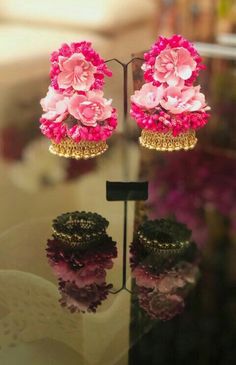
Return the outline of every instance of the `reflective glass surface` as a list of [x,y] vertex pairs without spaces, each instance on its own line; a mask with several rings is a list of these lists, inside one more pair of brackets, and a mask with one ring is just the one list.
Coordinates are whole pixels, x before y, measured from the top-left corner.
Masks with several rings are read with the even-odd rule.
[[[235,65],[232,61],[208,60],[208,72],[202,81],[212,110],[212,120],[199,135],[199,141],[194,151],[163,153],[145,149],[138,145],[139,132],[132,121],[127,122],[127,134],[122,127],[122,110],[119,117],[120,126],[117,134],[110,139],[108,152],[98,158],[84,161],[68,160],[51,155],[48,151],[48,143],[39,133],[37,121],[40,114],[38,102],[45,92],[46,86],[40,80],[37,90],[33,85],[25,85],[25,95],[19,95],[16,84],[10,89],[9,98],[4,101],[1,126],[0,187],[1,215],[0,226],[0,364],[58,364],[108,364],[197,364],[234,364],[236,356],[235,344],[236,332],[236,272],[235,268],[236,244],[235,106]],[[53,235],[52,222],[58,216],[73,211],[98,213],[109,223],[103,235],[95,238],[85,247],[74,246]],[[126,277],[124,278],[123,254],[124,234],[124,202],[106,201],[106,181],[126,181],[149,181],[148,201],[128,202],[127,219],[127,244]],[[162,248],[153,251],[152,244],[156,237],[166,245],[187,242],[187,249],[182,251],[174,245],[166,256]],[[143,231],[148,243],[138,233],[144,221],[157,220],[154,231]],[[185,238],[185,225],[178,231],[172,222],[186,224],[188,232]],[[122,106],[122,99],[120,95],[114,103]]]

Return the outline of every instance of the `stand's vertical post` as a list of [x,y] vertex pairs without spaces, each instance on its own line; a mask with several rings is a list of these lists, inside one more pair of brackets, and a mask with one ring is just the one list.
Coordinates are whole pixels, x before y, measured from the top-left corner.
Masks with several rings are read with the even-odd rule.
[[[123,64],[123,132],[125,137],[127,138],[128,134],[128,122],[127,118],[128,112],[128,64]],[[127,141],[128,140],[124,139],[123,148],[123,154],[124,180],[129,180],[129,167],[128,152],[128,148]]]
[[123,263],[122,272],[122,283],[121,288],[114,292],[113,293],[114,295],[124,289],[129,292],[131,291],[126,287],[127,271],[127,237],[128,215],[128,201],[136,201],[147,200],[148,196],[148,182],[116,182],[106,181],[106,197],[108,201],[123,201],[124,203],[123,231],[123,258],[122,265]]
[[128,104],[128,64],[123,64],[123,100],[123,110],[124,128],[124,132],[127,132],[127,122]]
[[[114,295],[124,289],[130,291],[126,288],[127,268],[127,235],[128,213],[128,200],[138,201],[139,200],[146,200],[148,197],[148,182],[128,182],[129,174],[129,168],[127,148],[127,143],[125,140],[122,150],[123,155],[124,179],[127,182],[108,182],[108,180],[106,184],[107,194],[107,201],[124,201],[124,208],[123,231],[123,264],[122,285],[120,289],[113,293]],[[128,126],[127,120],[128,112],[128,66],[136,59],[141,59],[139,58],[133,58],[126,64],[115,58],[105,61],[108,62],[114,61],[121,65],[123,69],[123,132],[126,137],[129,131]]]
[[123,269],[122,284],[122,288],[126,288],[127,269],[127,230],[128,212],[128,203],[126,199],[124,202],[124,217],[123,228],[124,226],[123,235]]

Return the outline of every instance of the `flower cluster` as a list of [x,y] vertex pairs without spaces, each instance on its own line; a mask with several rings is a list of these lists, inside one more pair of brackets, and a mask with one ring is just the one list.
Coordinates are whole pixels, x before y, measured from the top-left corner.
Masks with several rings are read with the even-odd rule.
[[153,82],[158,86],[165,80],[169,85],[174,86],[183,82],[187,85],[191,86],[195,80],[199,73],[199,71],[205,67],[202,63],[202,60],[197,51],[191,43],[180,35],[173,35],[170,39],[160,36],[158,41],[154,43],[149,52],[145,53],[144,56],[145,62],[143,66],[145,80],[148,82]]
[[106,283],[106,279],[107,271],[113,267],[113,260],[117,255],[116,245],[109,236],[105,235],[94,242],[90,242],[87,248],[79,249],[79,247],[74,247],[57,238],[49,239],[47,243],[47,256],[51,267],[55,275],[58,279],[61,296],[60,301],[62,305],[67,307],[71,312],[95,312],[98,305],[100,305],[106,298],[112,285]]
[[204,67],[201,63],[201,59],[195,48],[189,42],[179,35],[175,35],[169,39],[162,37],[154,44],[149,52],[144,55],[145,61],[142,67],[144,71],[144,77],[146,82],[140,90],[136,91],[131,97],[131,115],[142,129],[165,133],[171,131],[174,136],[191,129],[194,130],[203,127],[207,122],[210,115],[206,112],[210,109],[206,104],[205,98],[204,94],[200,92],[200,86],[192,86],[199,72]]
[[50,70],[51,82],[46,97],[41,100],[41,105],[44,112],[40,120],[42,133],[55,142],[60,143],[64,138],[68,137],[77,142],[84,141],[96,141],[105,140],[110,137],[117,124],[116,110],[111,106],[112,100],[108,100],[104,97],[102,89],[104,84],[104,76],[111,76],[111,72],[107,67],[103,59],[94,51],[89,42],[81,42],[79,43],[65,44],[57,51],[53,52],[51,59],[51,72]]

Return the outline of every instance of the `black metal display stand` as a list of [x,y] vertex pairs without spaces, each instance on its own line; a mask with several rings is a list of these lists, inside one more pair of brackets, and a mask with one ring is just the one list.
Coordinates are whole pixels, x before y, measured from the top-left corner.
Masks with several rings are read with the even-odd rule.
[[[127,273],[127,238],[128,216],[128,201],[133,201],[148,200],[148,182],[132,182],[126,181],[128,177],[128,170],[127,166],[124,166],[124,182],[114,182],[106,181],[106,197],[108,201],[124,201],[123,220],[123,249],[122,272],[122,286],[117,290],[110,293],[116,294],[123,290],[127,290],[130,294],[132,292],[126,287]],[[128,66],[135,60],[144,60],[136,57],[131,59],[128,63],[124,63],[119,60],[115,58],[107,60],[106,63],[114,61],[123,67],[123,125],[124,133],[127,134],[128,132],[127,124],[128,102]]]
[[106,197],[108,201],[124,201],[123,220],[124,224],[123,225],[123,258],[122,265],[123,263],[122,278],[122,284],[121,288],[116,291],[111,293],[116,294],[122,290],[131,291],[126,287],[127,259],[127,237],[128,215],[128,201],[134,201],[147,200],[148,196],[148,182],[112,182],[106,181]]

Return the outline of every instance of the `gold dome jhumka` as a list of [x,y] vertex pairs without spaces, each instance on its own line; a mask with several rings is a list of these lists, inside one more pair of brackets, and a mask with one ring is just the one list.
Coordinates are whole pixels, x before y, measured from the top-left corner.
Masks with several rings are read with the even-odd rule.
[[67,158],[82,159],[87,159],[95,157],[100,155],[104,153],[108,148],[106,141],[81,141],[77,143],[72,140],[68,138],[64,140],[57,144],[52,141],[49,150],[51,153],[59,156]]
[[173,136],[171,132],[165,133],[158,133],[148,130],[142,130],[141,135],[139,139],[141,145],[149,149],[153,149],[159,151],[170,151],[186,150],[193,149],[197,142],[196,134],[194,130],[190,130],[175,137]]

